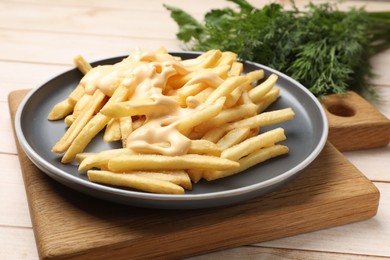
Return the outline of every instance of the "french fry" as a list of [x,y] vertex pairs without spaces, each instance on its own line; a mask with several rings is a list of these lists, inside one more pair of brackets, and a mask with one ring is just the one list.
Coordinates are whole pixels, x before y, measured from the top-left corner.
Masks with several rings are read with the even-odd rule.
[[56,104],[51,111],[48,116],[48,119],[51,120],[57,120],[65,118],[68,115],[72,113],[74,106],[68,102],[68,99],[66,99]]
[[82,152],[84,153],[80,153],[76,155],[75,159],[78,164],[79,164],[88,157],[96,154],[96,152]]
[[244,127],[240,128],[236,128],[231,130],[222,137],[216,144],[222,151],[245,140],[249,135],[251,131],[252,130],[248,127]]
[[81,55],[77,55],[74,59],[74,63],[80,71],[84,74],[86,74],[88,71],[92,69],[92,67]]
[[78,84],[78,85],[71,93],[68,98],[68,102],[74,106],[80,99],[85,93],[85,89],[83,85],[82,84]]
[[[107,124],[111,118],[104,115],[99,112],[99,113],[94,116],[80,131],[75,137],[73,141],[70,144],[64,155],[60,161],[64,163],[68,163],[72,161],[78,153],[82,152],[85,148],[90,142]],[[123,85],[119,86],[110,99],[106,104],[108,104],[111,102],[119,102],[123,100],[127,96],[128,92],[128,88]],[[71,126],[74,126],[77,121],[79,116]],[[99,92],[98,90],[95,92]]]
[[212,142],[217,143],[225,134],[228,131],[226,126],[222,126],[220,127],[211,129],[207,132],[205,133],[201,139],[207,140]]
[[276,101],[279,96],[280,90],[280,88],[274,88],[268,92],[258,103],[257,113],[261,113],[266,109],[273,103]]
[[115,172],[125,172],[139,170],[174,170],[197,169],[212,169],[219,170],[230,169],[238,167],[240,163],[226,159],[214,156],[191,154],[187,154],[179,156],[169,156],[159,155],[142,154],[138,155],[123,155],[110,159],[108,163],[108,170]]
[[287,121],[293,119],[294,115],[295,115],[294,111],[290,108],[284,108],[286,109],[274,110],[276,111],[265,112],[249,118],[245,119],[226,125],[226,130],[229,130],[240,127],[245,127],[247,126],[251,128],[257,128],[262,126],[266,126],[276,124]]
[[[73,114],[74,118],[77,118],[86,105],[88,105],[91,100],[92,96],[87,94],[84,94],[76,103],[73,110]],[[95,111],[96,113],[96,110]]]
[[188,154],[202,154],[216,156],[220,156],[221,152],[221,149],[213,142],[206,140],[191,140],[191,144],[188,151]]
[[120,129],[121,138],[123,147],[127,147],[127,139],[133,130],[132,124],[132,120],[131,116],[125,116],[127,117],[122,117],[119,119]]
[[196,184],[197,183],[202,179],[203,174],[204,170],[198,169],[190,169],[186,171],[188,172],[187,173],[191,181],[192,182]]
[[204,102],[207,98],[214,90],[213,88],[209,87],[205,89],[200,92],[193,97],[195,98],[201,102]]
[[247,139],[244,141],[231,147],[224,150],[221,154],[221,158],[225,158],[236,161],[246,156],[252,152],[261,148],[272,145],[275,143],[282,141],[286,139],[283,128],[277,128],[261,134],[251,138]]
[[96,107],[100,106],[101,102],[103,102],[105,96],[100,90],[96,90],[91,101],[89,105],[84,108],[80,113],[80,114],[71,125],[67,130],[63,137],[53,146],[52,151],[56,153],[62,153],[66,151],[70,146],[74,140],[82,130],[92,117],[95,111]]
[[184,86],[178,90],[176,94],[177,94],[179,101],[182,107],[187,105],[187,97],[192,96],[194,96],[199,93],[207,87],[207,85],[203,83],[197,83],[193,84]]
[[268,160],[275,157],[288,153],[289,151],[288,147],[283,145],[275,145],[258,150],[239,160],[240,166],[235,169],[223,171],[205,171],[202,177],[209,181],[210,181],[230,176],[236,174],[245,170],[255,165]]
[[229,94],[235,89],[240,87],[248,83],[247,78],[242,76],[233,76],[228,78],[211,93],[207,98],[204,103],[207,105],[214,103],[217,99],[221,97],[225,97]]
[[[252,71],[246,74],[245,76],[248,80],[249,84],[250,84],[264,78],[264,70],[255,70],[253,71]],[[249,90],[253,88],[251,88],[246,89]]]
[[132,155],[136,154],[135,152],[130,149],[126,148],[120,148],[118,149],[114,149],[106,150],[96,153],[81,153],[77,154],[76,159],[79,163],[79,167],[78,170],[80,171],[84,171],[88,169],[96,168],[103,169],[101,168],[107,169],[108,167],[108,161],[113,158],[116,157],[123,155]]
[[216,65],[217,66],[223,65],[227,65],[232,66],[233,63],[237,60],[237,56],[238,56],[236,53],[228,51],[226,51],[222,53],[222,56],[218,61]]
[[121,134],[120,121],[119,121],[120,119],[113,118],[107,123],[106,128],[103,137],[103,141],[106,142],[112,142],[116,141],[121,140]]
[[203,132],[207,130],[212,128],[216,128],[227,123],[233,122],[241,119],[256,115],[257,106],[254,104],[246,104],[238,106],[222,110],[217,116],[213,117],[211,121],[198,125],[195,129],[195,131]]
[[153,172],[134,172],[128,173],[134,175],[157,179],[170,182],[178,185],[182,187],[187,190],[191,190],[192,189],[192,185],[191,180],[187,172],[178,170],[180,171],[173,171]]
[[230,71],[230,75],[233,76],[240,76],[242,74],[243,70],[243,63],[239,62],[232,62],[231,68]]
[[264,82],[253,88],[248,92],[249,96],[254,103],[256,103],[260,101],[274,86],[275,85],[278,78],[279,77],[275,74],[271,74]]
[[89,179],[93,182],[95,182],[115,186],[119,186],[133,188],[138,190],[145,191],[153,193],[170,194],[184,194],[184,189],[180,186],[171,182],[159,179],[147,177],[141,175],[127,174],[120,174],[114,173],[107,171],[89,170],[87,173]]
[[65,124],[68,126],[72,125],[75,120],[74,116],[71,114],[67,116],[66,116],[64,120]]
[[182,118],[178,123],[177,127],[178,131],[184,134],[188,134],[194,127],[212,118],[218,114],[222,109],[225,101],[225,97],[222,97],[215,101],[215,103],[201,110],[195,112],[186,117]]

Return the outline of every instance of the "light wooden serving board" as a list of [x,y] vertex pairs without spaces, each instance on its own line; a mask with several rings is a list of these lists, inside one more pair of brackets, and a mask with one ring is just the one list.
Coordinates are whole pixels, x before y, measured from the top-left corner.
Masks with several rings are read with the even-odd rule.
[[[138,259],[181,258],[233,247],[284,237],[363,220],[373,217],[377,212],[379,201],[379,190],[336,149],[328,142],[322,153],[303,173],[287,185],[265,196],[232,206],[210,209],[178,211],[141,209],[107,202],[84,195],[55,182],[34,166],[18,145],[19,156],[39,255],[41,259]],[[16,91],[9,94],[9,102],[12,120],[19,102],[27,91]]]

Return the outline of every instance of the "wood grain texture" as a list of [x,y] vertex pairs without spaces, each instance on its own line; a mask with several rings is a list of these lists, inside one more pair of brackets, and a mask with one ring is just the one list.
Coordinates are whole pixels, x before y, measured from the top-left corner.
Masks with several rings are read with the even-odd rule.
[[328,139],[339,151],[347,151],[380,147],[387,146],[390,140],[390,120],[380,112],[371,104],[359,95],[351,90],[345,95],[340,96],[335,94],[327,96],[322,102],[324,108],[328,119],[329,127],[329,135]]
[[[289,236],[367,219],[375,215],[378,209],[379,195],[378,189],[328,142],[326,147],[315,162],[291,183],[276,191],[262,197],[232,206],[214,209],[179,211],[140,209],[106,202],[78,193],[52,180],[34,166],[18,146],[20,163],[22,170],[38,251],[41,259],[59,259],[63,258],[88,259],[99,257],[114,259],[170,258],[180,258],[253,243]],[[10,94],[9,99],[10,112],[13,118],[18,104],[27,91],[15,91]]]

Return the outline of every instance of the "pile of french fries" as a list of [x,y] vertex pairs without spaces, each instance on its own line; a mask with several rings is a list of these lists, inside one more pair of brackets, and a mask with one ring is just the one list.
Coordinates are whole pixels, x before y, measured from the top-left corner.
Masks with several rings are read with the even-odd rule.
[[[235,53],[211,50],[191,59],[183,60],[168,53],[163,47],[155,51],[133,50],[129,56],[116,64],[93,67],[79,55],[74,61],[79,70],[85,74],[78,85],[66,99],[56,104],[48,116],[48,120],[64,120],[68,126],[64,136],[51,148],[54,153],[63,154],[61,162],[69,163],[75,160],[79,163],[79,171],[86,171],[90,181],[112,186],[126,187],[146,192],[170,194],[182,194],[192,189],[192,185],[203,179],[210,181],[239,173],[257,164],[289,152],[288,147],[278,143],[286,139],[284,129],[277,127],[264,133],[261,128],[293,119],[294,111],[290,108],[265,112],[263,111],[279,98],[280,90],[276,85],[278,77],[274,74],[264,79],[264,70],[258,70],[243,73],[243,63],[239,62]],[[121,142],[121,148],[89,153],[84,151],[93,138],[103,130],[103,142]]]

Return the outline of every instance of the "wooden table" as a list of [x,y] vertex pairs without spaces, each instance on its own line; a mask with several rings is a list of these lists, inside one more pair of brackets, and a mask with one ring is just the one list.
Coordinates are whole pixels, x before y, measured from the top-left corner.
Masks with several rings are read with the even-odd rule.
[[[7,102],[8,94],[14,90],[36,87],[52,77],[72,67],[72,59],[76,54],[81,54],[90,61],[128,53],[130,49],[137,47],[153,49],[163,46],[170,50],[180,50],[181,46],[175,37],[177,27],[166,10],[162,7],[163,3],[184,8],[200,19],[208,9],[233,5],[223,0],[210,1],[202,0],[191,3],[191,8],[186,1],[172,0],[134,1],[116,0],[105,1],[99,0],[87,0],[83,1],[69,0],[0,0],[0,77],[1,81],[0,96],[0,141],[0,164],[2,168],[0,186],[0,259],[37,259],[38,257],[22,176],[17,154]],[[241,247],[196,257],[193,259],[236,258],[268,258],[327,259],[331,258],[348,259],[374,259],[390,257],[390,146],[387,147],[343,153],[347,158],[376,185],[381,194],[379,209],[375,218],[356,223],[295,236]],[[390,50],[373,59],[372,63],[378,76],[372,81],[384,100],[375,106],[390,119]],[[390,10],[390,3],[383,1],[346,1],[342,7],[366,5],[366,10]],[[259,6],[269,1],[250,1]],[[297,1],[298,6],[304,5],[308,1]]]

